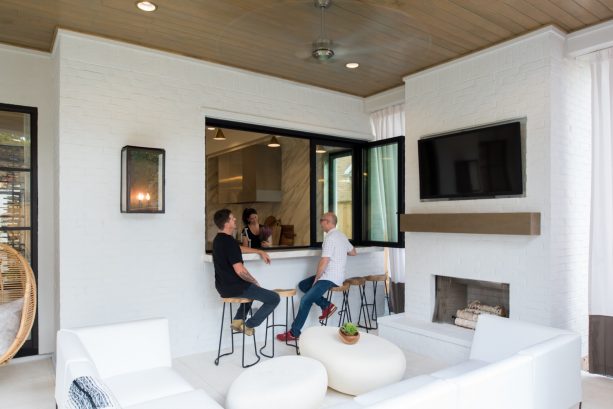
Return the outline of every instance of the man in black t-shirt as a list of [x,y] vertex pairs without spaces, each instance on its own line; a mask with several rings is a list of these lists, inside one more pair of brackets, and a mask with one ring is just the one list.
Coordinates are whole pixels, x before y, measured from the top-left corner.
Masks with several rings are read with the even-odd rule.
[[253,335],[255,327],[259,326],[268,315],[273,311],[280,301],[280,297],[277,293],[260,287],[257,281],[244,266],[241,249],[233,236],[236,226],[236,219],[229,209],[217,210],[214,216],[214,221],[219,231],[213,242],[213,249],[212,254],[215,271],[215,286],[221,297],[239,297],[257,300],[264,303],[250,319],[244,321],[251,307],[251,303],[241,304],[231,324],[232,328],[237,331],[242,331],[247,335]]

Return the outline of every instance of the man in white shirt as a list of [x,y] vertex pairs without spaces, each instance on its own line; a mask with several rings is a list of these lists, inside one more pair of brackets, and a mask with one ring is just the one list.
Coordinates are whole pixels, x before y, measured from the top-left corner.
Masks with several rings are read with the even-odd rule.
[[310,277],[300,282],[298,288],[305,293],[301,300],[298,312],[290,330],[276,336],[279,341],[293,341],[299,337],[303,326],[308,316],[311,307],[314,302],[322,309],[322,314],[319,318],[324,319],[333,314],[337,308],[322,296],[331,288],[342,285],[344,280],[347,256],[353,256],[357,254],[355,249],[344,234],[335,228],[338,221],[335,213],[329,212],[323,215],[320,221],[323,230],[326,234],[322,246],[322,256],[319,262],[316,275]]

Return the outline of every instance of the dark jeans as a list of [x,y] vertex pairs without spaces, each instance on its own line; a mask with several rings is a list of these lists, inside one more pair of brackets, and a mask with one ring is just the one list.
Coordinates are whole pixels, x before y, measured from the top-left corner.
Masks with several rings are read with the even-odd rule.
[[[246,320],[245,325],[251,328],[258,327],[276,307],[280,301],[280,297],[276,292],[251,284],[244,292],[236,296],[237,297],[248,298],[262,302],[263,304],[258,310],[250,319]],[[240,305],[234,318],[237,320],[245,320],[246,317],[251,308],[252,303],[246,303]]]
[[314,282],[315,276],[311,276],[297,284],[300,290],[305,293],[301,300],[298,312],[294,321],[291,327],[291,332],[295,337],[299,337],[310,310],[313,303],[317,304],[322,310],[328,307],[330,304],[323,296],[329,289],[336,286],[336,284],[328,280],[318,280],[315,284]]

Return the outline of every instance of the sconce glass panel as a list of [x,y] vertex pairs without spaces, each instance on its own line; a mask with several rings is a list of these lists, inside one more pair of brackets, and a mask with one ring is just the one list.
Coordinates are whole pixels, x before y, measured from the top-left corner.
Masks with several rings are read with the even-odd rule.
[[126,146],[122,148],[121,165],[121,213],[165,213],[165,151],[162,149]]

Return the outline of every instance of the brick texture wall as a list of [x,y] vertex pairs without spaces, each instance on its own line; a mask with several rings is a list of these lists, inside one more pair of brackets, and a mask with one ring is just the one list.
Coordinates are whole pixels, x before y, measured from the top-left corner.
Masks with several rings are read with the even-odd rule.
[[[182,355],[216,348],[221,305],[214,287],[211,264],[203,262],[205,239],[204,200],[204,121],[208,113],[234,120],[254,119],[265,124],[345,136],[368,137],[370,128],[362,99],[295,83],[102,39],[60,31],[56,54],[59,64],[59,162],[60,326],[65,327],[96,324],[164,315],[170,319],[173,354]],[[166,213],[157,215],[121,214],[119,210],[120,148],[127,144],[166,149]],[[272,270],[307,272],[312,268],[310,260],[273,262]]]
[[[564,36],[556,30],[548,28],[448,64],[406,78],[407,141],[406,164],[406,205],[408,213],[483,212],[541,212],[541,236],[521,236],[415,233],[406,233],[406,311],[415,318],[431,321],[433,305],[434,274],[509,283],[511,318],[572,329],[587,337],[587,234],[589,227],[589,71],[580,63],[563,59]],[[525,118],[525,197],[453,201],[419,202],[417,140],[422,136],[514,118]]]

